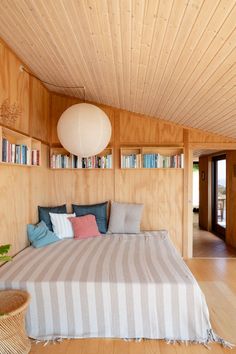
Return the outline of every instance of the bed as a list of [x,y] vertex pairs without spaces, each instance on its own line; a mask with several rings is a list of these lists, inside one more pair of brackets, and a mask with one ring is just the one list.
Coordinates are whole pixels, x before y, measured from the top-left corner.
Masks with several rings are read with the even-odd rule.
[[135,235],[121,234],[116,234],[82,240],[68,239],[45,247],[41,249],[27,248],[16,256],[13,261],[6,264],[0,268],[0,288],[18,288],[28,290],[32,297],[26,320],[28,335],[33,338],[41,340],[60,338],[83,338],[95,337],[118,338],[143,338],[188,341],[206,344],[210,341],[224,341],[215,335],[211,327],[208,310],[204,296],[198,284],[190,271],[169,239],[167,231],[152,231]]

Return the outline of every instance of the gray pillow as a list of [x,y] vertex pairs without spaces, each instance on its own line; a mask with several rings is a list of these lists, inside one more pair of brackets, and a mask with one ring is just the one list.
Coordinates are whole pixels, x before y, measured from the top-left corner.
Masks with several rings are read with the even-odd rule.
[[115,233],[139,233],[140,231],[140,227],[141,219],[143,208],[143,204],[139,204],[123,203],[112,202],[111,205],[111,210],[109,224],[108,232]]

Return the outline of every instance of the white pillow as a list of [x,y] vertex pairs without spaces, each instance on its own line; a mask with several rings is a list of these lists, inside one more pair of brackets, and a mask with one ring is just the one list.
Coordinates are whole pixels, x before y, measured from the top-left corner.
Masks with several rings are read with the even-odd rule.
[[111,205],[111,210],[109,223],[108,232],[113,233],[140,233],[140,228],[141,218],[144,205],[142,204],[120,203],[116,202],[112,202]]
[[72,224],[68,219],[68,217],[75,217],[75,213],[71,214],[63,214],[53,213],[49,213],[53,229],[53,231],[60,239],[67,238],[73,238],[74,236],[73,227],[72,229]]

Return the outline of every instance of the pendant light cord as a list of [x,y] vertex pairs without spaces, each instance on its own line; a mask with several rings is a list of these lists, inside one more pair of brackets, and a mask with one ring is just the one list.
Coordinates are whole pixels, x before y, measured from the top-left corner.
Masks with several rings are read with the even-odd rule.
[[64,86],[58,85],[42,80],[38,77],[32,73],[27,70],[22,64],[20,67],[20,70],[25,72],[29,74],[31,76],[35,78],[41,82],[48,85],[59,88],[66,89],[82,89],[83,91],[83,99],[85,102],[85,86]]

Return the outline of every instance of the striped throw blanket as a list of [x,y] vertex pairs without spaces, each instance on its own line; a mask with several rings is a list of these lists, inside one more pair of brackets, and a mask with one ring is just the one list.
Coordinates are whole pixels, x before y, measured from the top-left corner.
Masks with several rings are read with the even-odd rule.
[[192,274],[170,241],[167,231],[152,231],[136,235],[116,234],[82,240],[64,240],[41,249],[36,249],[29,247],[16,256],[13,261],[0,268],[0,288],[15,288],[26,289],[32,297],[26,319],[28,335],[33,338],[46,340],[61,337],[71,338],[92,337],[145,338],[191,341],[206,343],[210,340],[221,341],[214,334],[211,328],[208,311],[204,296]]

